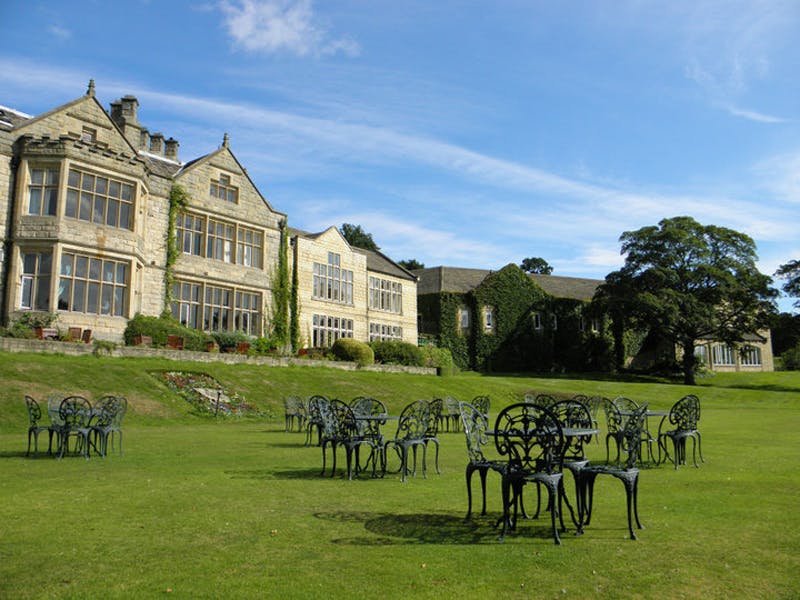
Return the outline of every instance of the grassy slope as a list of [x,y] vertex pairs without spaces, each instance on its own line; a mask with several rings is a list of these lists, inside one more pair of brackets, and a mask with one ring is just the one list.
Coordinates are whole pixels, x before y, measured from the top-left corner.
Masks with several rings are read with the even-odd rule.
[[[410,400],[448,394],[465,399],[484,392],[492,396],[493,411],[528,391],[625,395],[664,409],[689,389],[675,385],[587,380],[464,375],[448,378],[313,369],[181,364],[167,361],[1,354],[0,363],[0,597],[148,597],[169,594],[184,597],[341,597],[364,596],[477,597],[493,594],[505,597],[796,597],[800,548],[797,510],[800,413],[800,377],[795,372],[748,376],[734,374],[705,379],[695,391],[701,398],[705,463],[700,469],[663,467],[642,471],[639,510],[646,528],[637,543],[626,539],[623,487],[610,477],[598,480],[595,518],[583,539],[565,533],[563,547],[553,547],[543,522],[527,521],[501,545],[496,540],[498,478],[489,475],[489,516],[463,523],[465,446],[461,434],[442,434],[442,475],[419,476],[402,486],[394,473],[381,480],[319,478],[320,450],[303,447],[301,434],[282,432],[281,401],[284,395],[320,393],[345,398],[367,393],[386,401],[394,413]],[[26,419],[21,397],[25,392],[40,398],[55,390],[96,396],[110,391],[128,396],[131,408],[126,421],[125,456],[104,459],[24,459]],[[262,407],[273,409],[276,419],[212,422],[192,414],[187,404],[156,382],[147,372],[180,369],[205,371]],[[604,456],[602,445],[592,447],[593,458]]]

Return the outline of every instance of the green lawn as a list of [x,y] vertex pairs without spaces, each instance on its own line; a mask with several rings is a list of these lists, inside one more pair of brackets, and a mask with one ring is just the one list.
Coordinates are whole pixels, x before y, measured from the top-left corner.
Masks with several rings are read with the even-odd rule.
[[[464,374],[453,377],[348,372],[326,369],[207,365],[156,360],[0,354],[0,598],[94,597],[426,597],[797,598],[800,561],[798,497],[800,490],[800,374],[721,375],[702,379],[696,388],[652,382]],[[550,539],[546,519],[525,521],[500,544],[494,524],[499,514],[499,478],[489,473],[489,515],[464,523],[466,451],[463,434],[440,434],[442,475],[416,476],[403,485],[394,472],[381,479],[321,478],[321,449],[303,446],[303,435],[283,432],[282,397],[320,393],[347,399],[364,393],[385,400],[394,414],[411,400],[449,394],[465,400],[482,393],[492,396],[492,412],[529,392],[625,395],[664,410],[689,390],[701,397],[704,463],[700,468],[664,466],[643,470],[640,480],[640,515],[645,528],[637,541],[628,540],[623,485],[610,477],[598,479],[592,524],[580,538],[567,531],[559,548]],[[52,391],[82,393],[92,398],[111,391],[129,397],[123,457],[24,458],[27,424],[23,394],[42,398]],[[206,372],[272,414],[274,418],[213,420],[193,414],[190,405],[157,382],[149,372],[180,369]],[[603,458],[604,447],[592,444],[593,457]]]

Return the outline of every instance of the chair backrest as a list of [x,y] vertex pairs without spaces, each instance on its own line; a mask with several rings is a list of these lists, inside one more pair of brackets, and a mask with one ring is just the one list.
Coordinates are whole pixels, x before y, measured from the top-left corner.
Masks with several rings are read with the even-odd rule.
[[634,468],[640,459],[642,442],[642,434],[646,427],[646,420],[648,404],[644,403],[633,411],[631,415],[626,420],[623,427],[620,442],[620,448],[622,452],[626,453],[626,458],[623,464],[627,468]]
[[288,396],[284,399],[285,415],[290,416],[305,416],[306,408],[305,404],[301,398],[297,396]]
[[490,397],[487,395],[480,395],[473,398],[471,403],[474,407],[480,411],[488,417],[489,412],[490,408]]
[[120,401],[118,397],[111,395],[106,395],[95,401],[95,410],[99,409],[99,414],[98,414],[94,424],[100,427],[108,427],[112,425],[115,419],[120,406]]
[[[568,400],[563,400],[555,403],[550,408],[563,428],[589,429],[593,427],[592,417],[586,404],[573,398]],[[565,436],[564,445],[564,460],[581,460],[585,458],[584,445],[591,442],[592,435]]]
[[25,395],[26,406],[29,418],[29,425],[31,428],[38,427],[38,423],[42,416],[42,412],[40,407],[36,400],[29,396]]
[[488,442],[488,420],[485,414],[470,403],[460,401],[459,405],[460,415],[466,439],[468,455],[471,462],[485,462],[486,458],[483,452],[483,448]]
[[602,396],[594,395],[589,397],[586,404],[593,419],[596,420],[600,409],[608,400]]
[[61,403],[65,397],[63,394],[49,394],[47,399],[48,413],[51,423],[51,425],[59,426],[63,425],[63,420],[60,415],[60,407]]
[[444,409],[444,401],[440,398],[435,398],[429,402],[429,425],[424,437],[437,437],[439,426]]
[[629,398],[620,396],[615,398],[613,402],[617,408],[621,411],[633,412],[635,410],[639,407],[638,403],[633,400]]
[[422,439],[429,428],[430,414],[430,406],[428,400],[417,400],[407,405],[403,410],[399,418],[395,439],[402,440],[409,440]]
[[330,401],[325,396],[315,395],[309,398],[307,405],[309,423],[314,424],[322,424],[322,418],[321,414],[322,408],[328,405]]
[[558,400],[554,396],[547,394],[539,394],[531,398],[532,394],[526,394],[525,398],[525,402],[547,407],[555,404]]
[[75,395],[66,398],[60,403],[59,412],[60,416],[66,427],[75,428],[80,428],[87,427],[91,419],[91,404],[85,397]]
[[610,435],[615,435],[622,431],[625,420],[620,413],[620,410],[612,400],[604,399],[603,406],[604,412],[606,417],[607,431]]
[[[360,416],[379,416],[388,414],[385,404],[381,401],[377,399],[368,397],[357,397],[350,403],[354,418]],[[380,423],[376,421],[359,420],[357,418],[355,422],[359,434],[371,436],[376,438],[380,436]]]
[[542,472],[553,473],[562,471],[563,462],[564,440],[561,426],[557,418],[549,408],[538,404],[523,402],[510,405],[500,411],[495,424],[495,445],[500,454],[507,457],[510,471],[519,470],[525,472]]
[[677,430],[684,431],[693,431],[697,429],[697,424],[700,417],[700,403],[698,397],[690,394],[685,396],[676,402],[671,408],[669,418],[669,422],[676,427]]
[[444,399],[445,410],[448,415],[453,416],[460,416],[459,401],[455,398],[451,396],[446,396]]

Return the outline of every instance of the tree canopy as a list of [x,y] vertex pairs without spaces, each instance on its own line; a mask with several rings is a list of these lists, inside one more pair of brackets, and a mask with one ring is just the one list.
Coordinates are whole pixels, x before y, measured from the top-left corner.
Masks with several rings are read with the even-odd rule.
[[[702,225],[687,215],[661,220],[658,225],[625,232],[620,237],[625,263],[621,269],[607,275],[605,284],[600,287],[596,298],[606,306],[614,319],[636,327],[648,329],[683,352],[681,363],[685,384],[694,384],[695,357],[694,348],[697,340],[711,338],[732,344],[742,341],[745,334],[753,333],[768,325],[769,316],[774,312],[774,298],[777,292],[770,287],[771,278],[758,272],[755,264],[757,256],[754,241],[745,234],[729,229],[712,225]],[[614,329],[618,333],[624,328],[618,324]]]
[[377,251],[380,249],[374,241],[371,234],[363,230],[361,226],[348,223],[343,223],[340,229],[342,235],[351,246],[373,251]]
[[524,259],[519,266],[524,271],[528,273],[550,275],[554,269],[545,259],[538,257],[530,257]]
[[799,299],[795,301],[794,306],[800,308],[800,260],[793,260],[780,266],[774,275],[786,280],[782,288],[785,293],[790,296]]
[[399,265],[408,270],[424,269],[425,265],[417,260],[412,258],[413,259],[402,260],[398,262]]

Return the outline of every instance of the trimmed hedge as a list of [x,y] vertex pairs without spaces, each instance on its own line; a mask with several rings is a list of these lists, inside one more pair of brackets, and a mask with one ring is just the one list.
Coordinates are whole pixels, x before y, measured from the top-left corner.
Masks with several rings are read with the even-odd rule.
[[351,338],[339,338],[333,345],[331,349],[332,353],[338,360],[354,362],[360,365],[368,365],[374,363],[374,355],[373,351],[368,344]]
[[124,335],[125,345],[133,345],[135,336],[151,336],[153,346],[158,347],[166,346],[168,336],[173,335],[183,337],[185,350],[205,351],[207,342],[213,339],[201,331],[183,326],[177,320],[170,316],[153,317],[137,314],[128,323]]
[[384,364],[392,364],[408,366],[416,366],[420,367],[425,366],[425,357],[421,349],[415,345],[407,342],[397,341],[376,341],[369,344],[374,353],[375,361]]

